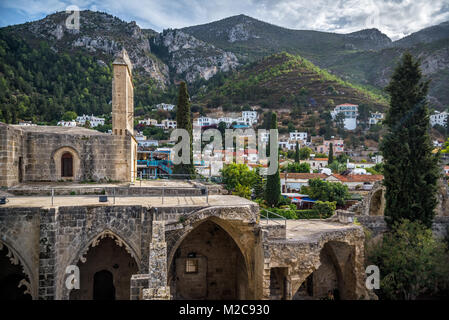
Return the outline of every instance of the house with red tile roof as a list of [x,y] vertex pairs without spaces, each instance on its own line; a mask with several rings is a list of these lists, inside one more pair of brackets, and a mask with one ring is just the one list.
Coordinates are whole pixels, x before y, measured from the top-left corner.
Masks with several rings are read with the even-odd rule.
[[373,185],[375,182],[383,180],[383,175],[354,174],[345,175],[337,174],[327,175],[323,173],[280,173],[281,187],[282,192],[290,192],[294,190],[299,191],[302,186],[308,186],[309,179],[318,178],[330,182],[338,182],[348,186],[348,188],[352,190],[365,185]]

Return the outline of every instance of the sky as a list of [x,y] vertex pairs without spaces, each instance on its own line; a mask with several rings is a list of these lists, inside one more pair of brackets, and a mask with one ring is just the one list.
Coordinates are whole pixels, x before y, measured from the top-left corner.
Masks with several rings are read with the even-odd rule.
[[233,15],[244,14],[260,20],[291,29],[313,30],[343,33],[347,33],[369,28],[377,28],[394,40],[398,39],[424,28],[449,20],[449,0],[125,0],[79,0],[43,0],[39,1],[27,0],[0,0],[0,27],[37,20],[58,11],[65,11],[68,6],[75,5],[82,10],[87,9],[106,12],[127,21],[136,21],[140,27],[153,29],[159,32],[168,28],[177,28],[206,23],[225,18]]

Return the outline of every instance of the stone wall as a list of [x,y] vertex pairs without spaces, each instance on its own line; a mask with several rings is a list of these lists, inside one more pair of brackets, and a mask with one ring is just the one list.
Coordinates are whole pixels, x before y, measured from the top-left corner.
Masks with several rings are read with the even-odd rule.
[[0,208],[0,242],[11,250],[13,257],[17,259],[17,263],[23,267],[23,272],[29,277],[31,289],[31,294],[33,298],[38,298],[38,288],[40,283],[39,270],[40,242],[40,224],[42,219],[42,215],[45,215],[45,211],[38,208],[17,208],[13,210],[6,208]]
[[18,182],[19,182],[19,165],[23,167],[23,163],[18,163],[24,161],[19,159],[22,157],[24,152],[22,143],[23,137],[23,132],[13,129],[13,127],[0,123],[0,186],[10,186]]
[[[300,241],[270,240],[265,238],[267,235],[265,231],[263,244],[264,254],[263,287],[263,299],[269,299],[274,295],[271,291],[272,285],[272,272],[276,272],[277,268],[286,268],[283,279],[278,279],[277,282],[285,282],[286,291],[283,298],[290,299],[297,297],[297,293],[308,277],[313,274],[315,294],[306,299],[319,299],[325,290],[331,289],[325,278],[334,273],[323,272],[323,269],[334,270],[341,275],[338,281],[339,289],[342,299],[367,299],[369,295],[364,284],[364,234],[362,228],[354,225],[345,229],[332,232],[325,232],[315,241]],[[333,263],[328,263],[330,258]]]
[[[82,128],[64,128],[68,130],[61,130],[61,127],[24,127],[0,124],[0,142],[2,147],[0,155],[0,172],[6,173],[0,175],[1,186],[12,186],[20,181],[19,176],[22,176],[22,182],[41,181],[59,181],[63,180],[82,181],[106,181],[110,180],[117,181],[130,181],[132,166],[132,138],[128,136],[114,136]],[[61,155],[67,151],[73,156],[73,177],[61,177]]]

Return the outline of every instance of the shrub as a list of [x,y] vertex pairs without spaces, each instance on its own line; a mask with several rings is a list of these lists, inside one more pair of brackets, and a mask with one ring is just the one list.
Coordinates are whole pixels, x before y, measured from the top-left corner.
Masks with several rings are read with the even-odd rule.
[[336,208],[336,203],[335,201],[331,202],[327,201],[316,201],[313,207],[314,210],[319,214],[320,218],[327,218],[333,215],[334,212]]
[[406,219],[402,219],[399,223],[394,224],[391,231],[385,234],[382,242],[373,245],[367,249],[369,263],[378,266],[381,272],[380,290],[379,295],[384,298],[391,299],[398,299],[413,300],[423,295],[435,295],[449,288],[449,254],[445,243],[434,238],[431,230],[418,221],[412,222]]

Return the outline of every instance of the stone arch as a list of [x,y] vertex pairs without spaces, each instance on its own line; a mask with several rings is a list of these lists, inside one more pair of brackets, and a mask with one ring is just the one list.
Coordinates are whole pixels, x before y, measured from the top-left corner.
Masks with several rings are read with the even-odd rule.
[[369,213],[368,211],[369,216],[383,216],[384,212],[385,204],[384,189],[380,188],[374,192],[371,197],[369,203]]
[[[78,152],[74,148],[67,146],[56,149],[51,156],[55,170],[54,172],[55,180],[70,180],[77,181],[81,179],[80,163],[81,163],[80,157]],[[72,176],[63,176],[62,158],[69,154],[72,158]]]
[[[124,249],[136,263],[137,268],[138,270],[140,266],[140,257],[137,253],[138,251],[131,245],[121,236],[118,233],[106,228],[104,230],[89,238],[89,240],[85,242],[87,244],[80,246],[80,248],[76,254],[72,255],[67,265],[76,265],[80,263],[86,263],[88,259],[87,258],[90,249],[97,247],[101,242],[103,240],[109,238],[113,240],[117,246]],[[62,299],[69,299],[70,295],[70,290],[67,289],[64,284],[65,278],[65,268],[64,268],[60,277],[59,278],[59,286],[62,290]],[[133,273],[137,273],[137,270]]]
[[368,216],[383,216],[384,211],[385,207],[385,187],[380,183],[378,182],[374,184],[373,188],[365,198],[362,202],[363,204],[363,209],[362,214]]
[[[241,242],[238,238],[238,230],[233,229],[232,225],[228,223],[224,220],[216,217],[208,217],[198,221],[194,224],[189,227],[184,229],[182,234],[178,236],[178,237],[168,253],[168,266],[171,265],[174,255],[179,246],[190,233],[198,226],[204,222],[208,221],[212,221],[223,229],[234,241],[239,248],[242,253],[245,251]],[[245,256],[245,263],[248,262]]]
[[336,241],[329,241],[324,244],[319,253],[319,263],[314,267],[312,272],[308,274],[300,284],[293,288],[293,299],[307,300],[312,299],[327,299],[330,294],[336,299],[357,299],[357,280],[355,263],[355,247],[346,242]]
[[[4,275],[10,277],[11,275],[16,276],[17,279],[10,278],[13,282],[17,282],[17,287],[18,289],[22,288],[23,295],[29,295],[33,300],[37,298],[37,288],[34,283],[31,270],[19,253],[10,245],[4,241],[0,239],[0,253],[5,252],[5,257],[0,257],[4,259],[9,259],[10,266],[12,266],[11,271],[10,275]],[[6,271],[6,268],[2,268],[2,271]],[[6,279],[0,279],[1,281]]]
[[248,265],[242,250],[233,236],[225,228],[229,227],[220,219],[210,217],[196,223],[194,227],[179,238],[169,257],[168,281],[175,298],[186,299],[248,299],[249,278]]

